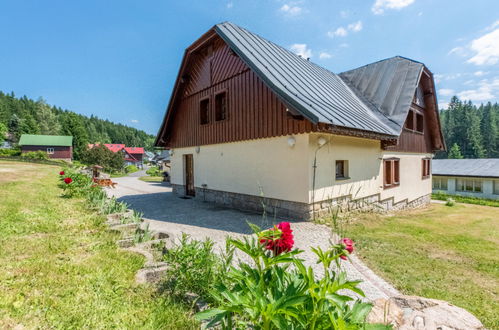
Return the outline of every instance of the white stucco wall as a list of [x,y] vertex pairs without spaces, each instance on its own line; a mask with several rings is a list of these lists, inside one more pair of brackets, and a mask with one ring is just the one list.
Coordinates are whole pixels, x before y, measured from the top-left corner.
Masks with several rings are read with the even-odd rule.
[[[197,153],[195,147],[175,148],[171,160],[171,180],[173,184],[184,185],[184,175],[183,154],[192,154],[194,162],[194,185],[201,188],[204,183],[208,189],[253,195],[263,195],[267,197],[291,201],[309,203],[350,195],[354,198],[359,198],[379,194],[382,199],[393,197],[395,203],[405,199],[412,200],[431,193],[432,179],[422,179],[421,158],[433,156],[428,154],[385,152],[381,150],[379,141],[359,138],[314,133],[295,135],[296,143],[292,148],[287,144],[289,136],[204,146],[200,146]],[[383,190],[383,165],[382,158],[400,157],[400,186]],[[335,160],[347,160],[349,180],[335,180]],[[328,143],[318,150],[317,140],[321,135],[327,139]],[[314,179],[313,167],[317,150],[315,181],[315,197],[313,193]]]
[[260,196],[261,192],[266,197],[299,202],[308,202],[308,160],[307,156],[308,150],[308,134],[295,135],[296,144],[291,148],[288,144],[288,136],[239,142],[203,146],[199,146],[199,153],[196,152],[196,147],[184,148],[176,148],[171,159],[171,183],[183,185],[184,181],[183,154],[193,154],[194,166],[194,185],[201,188],[204,183],[208,189]]
[[[320,201],[352,194],[352,198],[360,198],[380,193],[380,199],[393,198],[395,203],[405,199],[411,201],[417,198],[431,193],[432,185],[431,178],[422,179],[422,159],[426,157],[432,157],[432,154],[405,153],[399,152],[388,152],[381,150],[379,141],[359,138],[331,135],[323,135],[315,133],[310,135],[309,142],[309,180],[310,186],[309,201]],[[395,157],[400,159],[400,185],[389,189],[383,189],[383,163],[382,158],[390,158]],[[348,180],[335,180],[335,166],[336,160],[348,160]],[[313,162],[317,153],[317,165],[315,177],[315,197],[313,193]],[[317,140],[321,136],[327,139],[328,143],[318,150]]]

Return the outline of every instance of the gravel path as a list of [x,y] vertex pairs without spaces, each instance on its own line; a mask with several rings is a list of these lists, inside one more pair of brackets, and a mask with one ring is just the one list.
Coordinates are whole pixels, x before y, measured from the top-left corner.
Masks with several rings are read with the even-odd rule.
[[[133,209],[142,212],[151,229],[170,233],[177,237],[186,232],[193,238],[202,240],[208,238],[214,241],[217,248],[223,249],[225,245],[225,239],[228,235],[232,237],[241,237],[252,233],[246,222],[251,222],[263,228],[268,228],[274,223],[273,219],[264,219],[258,215],[220,207],[210,203],[205,203],[189,199],[183,199],[174,195],[167,184],[154,182],[143,182],[135,176],[112,179],[118,183],[115,189],[108,189],[108,193],[129,204]],[[323,274],[322,265],[316,264],[316,258],[310,248],[320,246],[323,250],[327,249],[333,236],[330,229],[323,225],[319,225],[309,222],[292,222],[292,227],[295,238],[295,247],[306,251],[299,256],[304,259],[307,266],[312,266],[319,277]],[[363,281],[360,286],[365,292],[367,300],[372,300],[400,295],[398,291],[385,281],[376,275],[361,262],[354,254],[349,262],[343,262],[342,266],[347,273],[349,278]]]

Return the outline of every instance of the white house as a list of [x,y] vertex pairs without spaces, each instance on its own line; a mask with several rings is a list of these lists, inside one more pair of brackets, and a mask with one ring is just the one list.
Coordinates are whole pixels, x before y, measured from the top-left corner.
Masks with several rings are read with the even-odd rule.
[[386,209],[418,206],[429,202],[431,193],[430,161],[435,151],[445,148],[440,128],[433,75],[424,64],[398,56],[338,74],[332,72],[232,23],[217,24],[186,49],[164,120],[157,136],[156,146],[171,149],[171,182],[175,193],[240,209],[262,211],[263,206],[280,217],[307,218],[328,210],[331,205],[344,200],[374,203]]
[[448,194],[465,196],[478,197],[492,199],[499,199],[499,159],[439,159],[433,161],[432,176],[433,174],[433,191],[436,192],[440,191]]

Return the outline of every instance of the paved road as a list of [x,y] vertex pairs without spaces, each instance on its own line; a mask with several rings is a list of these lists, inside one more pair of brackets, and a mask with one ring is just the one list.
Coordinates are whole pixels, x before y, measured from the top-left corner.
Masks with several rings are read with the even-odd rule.
[[[269,228],[272,224],[274,219],[264,219],[258,215],[220,207],[210,203],[180,198],[174,195],[168,184],[155,182],[143,182],[134,176],[112,179],[118,183],[117,188],[108,190],[109,194],[129,204],[133,209],[142,212],[151,229],[170,233],[177,237],[186,232],[193,238],[202,240],[208,238],[214,241],[216,248],[223,249],[226,236],[239,237],[252,233],[247,223],[248,221],[256,224],[263,228]],[[295,246],[305,251],[301,256],[308,266],[313,266],[316,273],[320,276],[322,272],[322,266],[315,263],[316,259],[310,248],[319,246],[326,250],[333,238],[331,231],[328,227],[308,222],[292,222],[295,239]],[[344,262],[343,267],[347,272],[349,278],[363,281],[361,287],[366,294],[368,300],[399,295],[398,291],[371,271],[356,257],[352,255],[352,262]]]

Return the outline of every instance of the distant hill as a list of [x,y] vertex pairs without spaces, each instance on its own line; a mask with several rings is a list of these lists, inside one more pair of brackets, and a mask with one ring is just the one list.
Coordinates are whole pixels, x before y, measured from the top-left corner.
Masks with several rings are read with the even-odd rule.
[[8,132],[16,143],[21,134],[73,135],[74,156],[77,160],[88,143],[122,143],[128,146],[144,147],[148,150],[153,150],[154,136],[135,128],[101,119],[93,115],[89,117],[58,107],[49,105],[42,99],[35,101],[25,96],[17,98],[14,93],[6,94],[0,91],[0,122],[7,126]]

